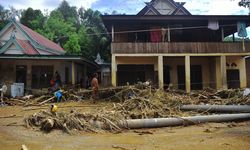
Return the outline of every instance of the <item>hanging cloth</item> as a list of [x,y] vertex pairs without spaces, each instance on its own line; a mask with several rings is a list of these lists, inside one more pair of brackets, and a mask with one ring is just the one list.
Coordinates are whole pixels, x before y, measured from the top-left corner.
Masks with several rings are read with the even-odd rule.
[[154,31],[150,31],[150,34],[151,42],[155,43],[160,42],[161,42],[162,38],[162,34],[161,30],[152,30]]
[[213,30],[218,30],[219,29],[219,25],[218,21],[214,20],[209,20],[208,23],[208,29]]
[[238,36],[241,37],[247,37],[246,24],[247,23],[242,22],[238,22],[237,24],[237,28]]

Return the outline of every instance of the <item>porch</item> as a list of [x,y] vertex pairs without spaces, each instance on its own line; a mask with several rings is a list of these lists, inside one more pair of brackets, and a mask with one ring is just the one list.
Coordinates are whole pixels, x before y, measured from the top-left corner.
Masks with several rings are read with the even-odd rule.
[[137,56],[113,55],[112,60],[112,82],[113,86],[126,84],[128,82],[131,84],[135,83],[139,81],[144,82],[148,80],[155,84],[160,88],[165,88],[185,90],[189,92],[192,90],[201,90],[207,87],[216,89],[237,88],[243,88],[247,86],[246,64],[244,56],[191,56],[187,55],[177,56]]
[[34,89],[39,89],[46,88],[50,87],[50,81],[53,77],[56,71],[58,72],[61,78],[62,84],[66,85],[67,84],[75,85],[80,87],[82,79],[86,77],[88,74],[93,73],[96,69],[98,67],[93,64],[86,61],[79,57],[55,56],[12,56],[5,55],[0,57],[0,84],[6,84],[8,88],[8,93],[10,93],[10,88],[11,84],[16,83],[24,83],[26,91],[31,91]]

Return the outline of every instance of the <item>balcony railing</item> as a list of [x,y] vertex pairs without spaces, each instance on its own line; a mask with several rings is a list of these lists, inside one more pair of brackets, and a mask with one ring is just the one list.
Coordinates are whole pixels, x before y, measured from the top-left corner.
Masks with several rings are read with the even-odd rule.
[[250,53],[250,44],[249,42],[245,43],[245,50],[243,50],[243,43],[241,42],[177,42],[169,43],[165,42],[167,43],[112,43],[112,53],[115,54],[125,54],[146,53]]

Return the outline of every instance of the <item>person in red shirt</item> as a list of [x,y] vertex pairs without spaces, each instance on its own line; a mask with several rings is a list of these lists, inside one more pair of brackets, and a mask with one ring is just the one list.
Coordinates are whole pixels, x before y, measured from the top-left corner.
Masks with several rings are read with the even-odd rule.
[[99,87],[98,80],[98,74],[96,73],[95,72],[91,82],[91,86],[93,91],[93,93],[92,97],[95,103],[95,99],[96,101],[98,98],[98,91]]

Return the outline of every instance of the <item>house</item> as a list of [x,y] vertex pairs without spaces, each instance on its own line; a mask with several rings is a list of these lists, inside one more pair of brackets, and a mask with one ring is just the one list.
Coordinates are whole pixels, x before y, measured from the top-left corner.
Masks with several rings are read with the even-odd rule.
[[230,42],[225,42],[223,38],[232,35],[235,40],[234,34],[237,30],[237,26],[249,25],[250,21],[250,16],[228,15],[192,15],[184,6],[184,2],[176,2],[172,0],[151,0],[137,15],[103,15],[102,19],[107,29],[112,34],[112,41],[111,45],[112,55],[112,86],[125,85],[127,82],[132,83],[139,81],[143,81],[150,80],[155,83],[161,88],[169,88],[185,90],[189,92],[192,90],[200,90],[209,87],[216,89],[239,88],[245,88],[247,85],[250,86],[250,66],[249,59],[245,58],[250,55],[250,42],[237,42],[234,40]]
[[95,61],[100,67],[99,68],[97,71],[98,75],[99,86],[104,87],[109,87],[111,84],[111,65],[110,63],[104,62],[104,61],[101,57],[99,53],[98,53],[96,58]]
[[87,75],[87,73],[94,72],[98,67],[98,65],[87,60],[79,56],[71,56],[65,55],[64,49],[59,45],[51,41],[27,27],[16,21],[13,20],[3,28],[0,33],[0,84],[7,84],[10,92],[10,85],[14,83],[24,83],[25,89],[29,90],[34,89],[48,88],[50,85],[50,81],[53,77],[56,71],[61,77],[61,79],[63,84],[69,84],[78,85],[83,77]]

